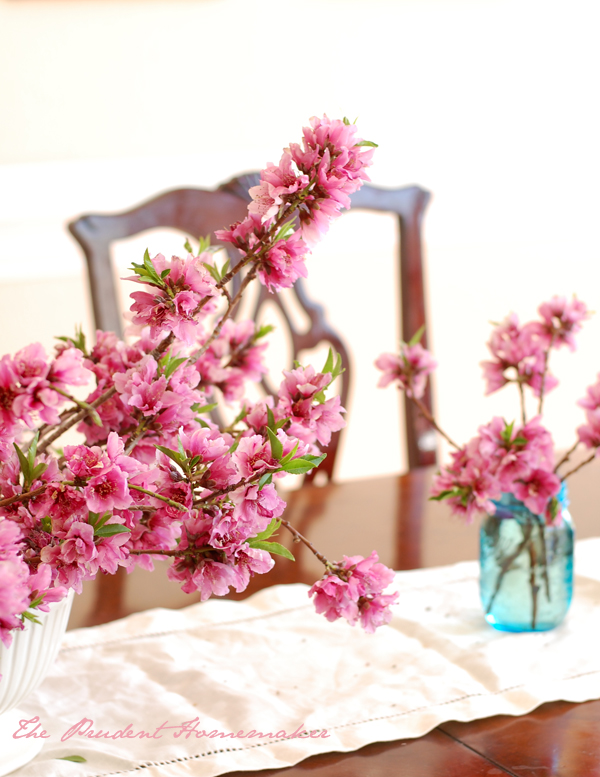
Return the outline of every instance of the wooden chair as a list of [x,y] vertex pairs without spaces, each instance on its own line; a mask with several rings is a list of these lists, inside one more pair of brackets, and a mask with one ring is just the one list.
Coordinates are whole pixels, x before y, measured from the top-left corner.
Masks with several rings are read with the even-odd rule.
[[[81,216],[67,226],[82,248],[87,261],[95,325],[101,329],[122,334],[122,318],[112,268],[111,247],[114,242],[155,228],[174,228],[191,237],[210,235],[215,245],[214,232],[244,218],[250,198],[247,190],[259,182],[259,173],[250,173],[232,179],[215,190],[179,189],[166,192],[127,211],[113,214],[93,214]],[[401,339],[408,340],[425,322],[425,307],[422,256],[421,222],[431,194],[419,187],[413,186],[390,190],[365,184],[352,198],[352,208],[397,214],[400,233],[400,261]],[[280,309],[288,326],[294,360],[301,350],[313,348],[323,342],[330,343],[342,357],[345,368],[340,394],[342,403],[346,407],[352,368],[344,342],[327,323],[322,306],[310,301],[301,278],[294,286],[296,301],[309,317],[310,325],[305,332],[297,328],[281,296],[270,294],[262,286],[252,314],[255,321],[267,299],[274,302]],[[410,470],[435,463],[435,450],[431,443],[430,427],[412,404],[405,401],[407,459]],[[118,582],[107,577],[102,579],[103,592],[98,602],[105,612],[96,611],[95,622],[103,622],[122,615],[122,591]],[[334,434],[319,472],[324,472],[328,481],[332,479],[339,443],[339,432]],[[224,244],[233,264],[240,255],[230,244]],[[432,407],[429,388],[423,402]],[[311,483],[315,475],[314,471],[305,477],[305,483]]]

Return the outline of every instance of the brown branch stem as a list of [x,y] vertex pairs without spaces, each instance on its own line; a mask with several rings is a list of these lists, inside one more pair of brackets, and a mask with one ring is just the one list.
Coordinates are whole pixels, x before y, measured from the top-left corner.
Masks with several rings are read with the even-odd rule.
[[572,453],[574,453],[580,442],[578,439],[574,444],[564,455],[560,461],[556,465],[554,469],[554,473],[557,473],[558,469],[565,463],[569,460]]
[[335,565],[328,561],[328,559],[317,550],[307,538],[306,538],[285,519],[279,519],[282,525],[286,527],[294,537],[298,541],[302,542],[326,568],[330,569],[334,568]]
[[[83,409],[78,412],[71,418],[67,419],[57,426],[53,432],[38,446],[37,450],[38,454],[44,453],[50,444],[60,437],[65,432],[84,418],[91,412],[87,409]],[[113,396],[116,392],[116,388],[113,386],[98,397],[97,399],[90,403],[90,408],[95,409]]]
[[529,522],[523,532],[524,536],[521,542],[513,552],[513,553],[506,557],[502,563],[499,575],[493,592],[486,609],[486,614],[490,613],[496,597],[500,589],[504,577],[512,564],[521,553],[529,542],[532,534],[532,526]]
[[439,426],[426,406],[421,400],[414,397],[410,397],[419,409],[422,414],[436,430],[450,445],[460,451],[460,446],[453,441]]
[[0,507],[8,506],[16,502],[31,498],[40,494],[44,492],[46,485],[37,488],[33,490],[12,496],[4,499],[0,501]]
[[596,450],[590,456],[568,472],[563,476],[561,478],[561,482],[563,482],[570,476],[589,463],[595,459],[596,455]]

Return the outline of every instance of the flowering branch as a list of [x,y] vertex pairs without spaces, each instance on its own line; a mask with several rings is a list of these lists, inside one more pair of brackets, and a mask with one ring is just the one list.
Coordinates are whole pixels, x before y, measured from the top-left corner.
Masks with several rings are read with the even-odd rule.
[[[364,181],[374,145],[359,139],[352,124],[322,117],[303,130],[303,143],[286,148],[279,164],[262,170],[260,184],[252,189],[247,218],[216,234],[219,241],[232,244],[242,256],[233,269],[217,268],[204,240],[196,257],[188,241],[186,258],[144,255],[142,264],[133,263],[134,280],[143,289],[132,293],[132,325],[140,338],[129,344],[110,333],[97,331],[95,345],[88,349],[81,331],[75,338],[63,338],[50,361],[39,344],[0,359],[0,482],[8,493],[0,503],[0,637],[6,644],[35,594],[48,602],[60,599],[68,587],[80,592],[83,581],[153,555],[170,557],[169,578],[180,582],[185,592],[199,591],[201,600],[246,588],[252,575],[266,573],[273,565],[273,555],[292,556],[286,548],[270,540],[285,507],[272,482],[286,473],[306,474],[325,458],[315,446],[324,446],[345,423],[339,397],[326,398],[325,392],[342,367],[331,352],[321,373],[310,366],[285,371],[276,396],[254,403],[244,398],[247,382],[258,383],[267,371],[263,359],[265,328],[232,317],[246,289],[256,277],[272,293],[289,287],[306,274],[305,257]],[[383,594],[384,583],[394,575],[377,561],[376,553],[331,564],[285,520],[285,526],[326,564],[326,575],[311,594],[320,613],[331,599],[327,618],[344,617],[351,623],[360,622],[368,632],[389,621],[396,596]],[[229,427],[222,429],[209,417],[220,399],[240,403],[241,411]],[[59,457],[50,451],[51,444],[75,426],[86,442],[65,446]],[[87,385],[93,377],[96,387],[83,402],[75,397],[70,387]],[[235,296],[226,286],[244,268],[246,272]],[[26,431],[37,429],[28,447],[19,447]],[[151,498],[152,504],[136,504],[136,492]],[[210,323],[220,307],[225,308],[215,326]],[[10,494],[16,483],[22,483],[23,494]],[[340,587],[344,587],[344,605],[338,608]],[[72,406],[59,413],[66,399]]]

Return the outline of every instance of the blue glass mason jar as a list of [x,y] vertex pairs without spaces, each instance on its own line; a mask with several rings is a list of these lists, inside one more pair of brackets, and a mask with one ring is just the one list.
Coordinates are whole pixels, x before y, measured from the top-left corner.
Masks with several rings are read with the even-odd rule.
[[555,525],[547,526],[543,517],[533,514],[520,500],[506,492],[495,502],[496,514],[486,516],[480,531],[480,595],[486,621],[497,630],[516,632],[543,631],[554,628],[562,622],[570,606],[573,590],[573,561],[574,533],[565,483],[557,497],[562,507],[562,519]]

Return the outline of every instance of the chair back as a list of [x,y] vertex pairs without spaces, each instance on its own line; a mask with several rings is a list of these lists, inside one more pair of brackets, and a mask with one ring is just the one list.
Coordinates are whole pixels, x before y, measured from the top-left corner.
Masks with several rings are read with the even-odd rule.
[[[83,250],[87,261],[94,318],[98,328],[122,335],[122,319],[112,268],[111,247],[114,242],[155,228],[174,228],[189,236],[211,235],[214,243],[222,245],[227,251],[233,264],[240,259],[236,249],[215,239],[214,232],[245,218],[250,197],[247,190],[259,182],[260,173],[249,173],[234,178],[214,190],[192,189],[177,189],[163,193],[129,210],[112,214],[92,214],[81,216],[69,224],[69,229]],[[385,189],[366,184],[351,197],[353,209],[393,213],[398,217],[400,240],[399,254],[401,314],[400,338],[407,341],[426,322],[422,254],[421,223],[430,194],[419,186]],[[297,304],[305,311],[311,325],[302,331],[297,327],[281,295],[271,294],[262,285],[252,315],[256,321],[264,304],[270,300],[279,307],[288,328],[293,359],[297,359],[300,351],[312,349],[324,342],[330,344],[341,356],[345,366],[340,393],[342,405],[347,407],[352,368],[347,350],[342,339],[327,322],[323,307],[310,299],[300,278],[293,289]],[[405,420],[407,457],[409,469],[435,463],[435,449],[430,427],[414,406],[405,399]],[[335,432],[327,449],[327,457],[318,470],[331,480],[338,451],[340,432]],[[429,386],[423,402],[431,409],[431,397]],[[311,482],[317,474],[315,469],[305,477],[305,482]],[[263,389],[268,393],[273,392],[263,380]],[[426,333],[423,342],[426,346]]]

